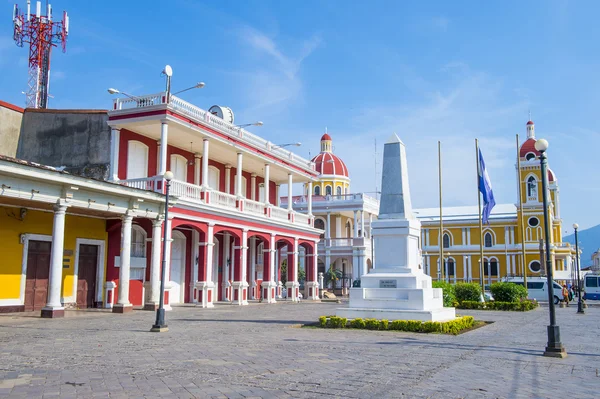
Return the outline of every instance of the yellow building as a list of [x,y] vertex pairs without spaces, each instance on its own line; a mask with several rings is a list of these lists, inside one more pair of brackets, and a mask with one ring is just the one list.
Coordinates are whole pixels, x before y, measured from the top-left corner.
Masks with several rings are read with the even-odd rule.
[[0,261],[0,312],[41,311],[43,317],[61,317],[65,307],[76,307],[85,308],[102,306],[106,299],[106,262],[109,251],[107,240],[107,220],[118,218],[129,212],[141,212],[145,215],[158,216],[164,201],[161,194],[154,193],[72,175],[50,168],[0,155],[0,239],[2,254]]
[[[493,209],[489,219],[490,223],[483,227],[483,233],[479,228],[479,210],[477,206],[443,208],[443,233],[442,237],[443,259],[440,266],[440,225],[439,208],[420,209],[414,210],[422,224],[422,241],[423,269],[434,278],[445,279],[450,282],[467,281],[479,281],[482,268],[485,283],[488,284],[508,276],[515,275],[540,276],[545,275],[545,267],[541,255],[540,242],[544,237],[543,227],[544,223],[541,184],[540,154],[535,148],[535,127],[532,121],[526,123],[527,131],[527,138],[520,148],[520,170],[517,166],[518,183],[521,187],[522,215],[519,210],[519,204],[497,204]],[[568,244],[562,242],[562,221],[560,215],[560,193],[557,178],[552,170],[548,168],[549,209],[551,228],[551,254],[555,280],[570,280],[575,266],[575,249]],[[480,245],[482,239],[484,246],[483,267],[480,267]]]

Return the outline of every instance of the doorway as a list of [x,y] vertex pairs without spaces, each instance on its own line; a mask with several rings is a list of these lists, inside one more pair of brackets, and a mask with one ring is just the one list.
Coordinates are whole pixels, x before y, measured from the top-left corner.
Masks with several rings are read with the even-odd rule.
[[169,294],[170,303],[172,304],[184,302],[182,298],[184,281],[183,279],[185,266],[186,238],[184,234],[177,230],[173,230],[172,235],[170,269],[170,282],[172,287]]
[[40,241],[28,240],[27,262],[26,283],[25,291],[24,308],[25,311],[34,311],[41,310],[45,305],[47,300],[50,262],[51,248],[51,241]]
[[98,245],[79,244],[78,270],[77,285],[77,294],[76,301],[78,308],[93,308],[96,304],[94,299],[97,289],[96,285],[97,279],[98,253]]

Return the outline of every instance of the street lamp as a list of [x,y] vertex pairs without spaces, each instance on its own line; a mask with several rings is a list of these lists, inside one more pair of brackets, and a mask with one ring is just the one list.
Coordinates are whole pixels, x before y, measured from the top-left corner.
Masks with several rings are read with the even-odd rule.
[[578,238],[578,229],[579,227],[577,223],[574,223],[573,226],[575,234],[576,261],[576,274],[577,278],[578,300],[578,307],[577,314],[586,314],[583,308],[583,304],[581,296],[581,289],[580,266],[579,261]]
[[139,100],[139,98],[135,96],[129,94],[125,92],[120,91],[117,89],[113,88],[109,88],[108,90],[107,88],[108,93],[113,94],[111,95],[118,94],[122,94],[130,98],[130,99],[137,100],[135,101]]
[[288,143],[276,145],[273,145],[272,148],[281,148],[290,146],[294,146],[298,147],[302,145],[300,142],[296,142],[294,143]]
[[241,128],[251,126],[263,126],[264,123],[261,121],[256,121],[256,122],[244,124],[236,125],[236,127]]
[[172,93],[172,95],[176,95],[183,92],[194,89],[198,88],[202,88],[206,85],[205,84],[204,82],[198,82],[196,85],[189,87],[185,89],[179,91],[175,93]]
[[162,263],[159,304],[156,315],[156,320],[150,331],[153,332],[164,332],[168,331],[168,327],[165,323],[164,296],[164,290],[166,275],[166,270],[167,264],[166,260],[167,246],[167,232],[168,220],[169,198],[169,193],[171,181],[175,175],[170,171],[166,171],[163,177],[166,183],[166,187],[165,194],[166,192],[165,205],[165,214],[163,234]]
[[550,324],[547,328],[548,340],[547,346],[543,356],[565,358],[567,354],[565,349],[560,340],[560,330],[556,322],[554,299],[553,274],[553,268],[551,258],[551,238],[548,207],[547,178],[548,180],[547,163],[547,158],[546,154],[549,144],[545,139],[540,139],[535,142],[535,149],[540,152],[540,159],[542,187],[544,222],[545,238],[545,258],[547,274],[547,280],[549,304]]

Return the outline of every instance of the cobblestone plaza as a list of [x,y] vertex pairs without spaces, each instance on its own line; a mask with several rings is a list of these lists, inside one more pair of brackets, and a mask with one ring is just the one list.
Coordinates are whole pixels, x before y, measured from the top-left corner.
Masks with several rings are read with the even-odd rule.
[[577,315],[575,307],[556,309],[563,342],[569,354],[567,359],[542,358],[546,337],[547,307],[526,313],[460,311],[494,323],[458,336],[353,330],[327,330],[297,327],[302,323],[313,322],[321,315],[333,314],[339,303],[304,303],[254,304],[244,307],[218,305],[213,309],[177,307],[166,315],[170,332],[160,334],[148,332],[154,320],[154,312],[138,311],[123,316],[95,311],[69,311],[64,319],[43,319],[25,314],[0,315],[0,397],[123,398],[272,398],[303,397],[378,398],[391,397],[428,398],[597,398],[600,384],[599,308],[589,308],[585,316]]

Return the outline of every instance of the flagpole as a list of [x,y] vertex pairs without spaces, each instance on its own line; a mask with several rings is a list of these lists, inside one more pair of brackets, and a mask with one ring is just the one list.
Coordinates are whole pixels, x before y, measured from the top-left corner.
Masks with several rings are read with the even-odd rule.
[[519,145],[519,136],[520,135],[516,134],[517,165],[518,173],[518,184],[519,206],[520,220],[519,227],[520,229],[522,253],[521,260],[521,267],[523,274],[524,282],[524,286],[527,291],[527,280],[526,257],[525,232],[524,231],[524,214],[523,209],[522,190],[521,169]]
[[478,205],[479,211],[478,213],[479,217],[479,231],[480,235],[479,239],[480,243],[480,263],[479,265],[480,283],[483,295],[485,291],[483,271],[484,265],[483,239],[483,235],[482,212],[481,207],[480,182],[480,175],[479,177],[480,165],[479,154],[478,139],[475,139],[476,159],[477,167],[476,171],[477,181]]
[[442,177],[441,154],[441,141],[438,141],[438,164],[439,186],[439,201],[440,223],[439,246],[439,252],[438,275],[438,280],[444,281],[443,252],[443,227],[442,204]]

